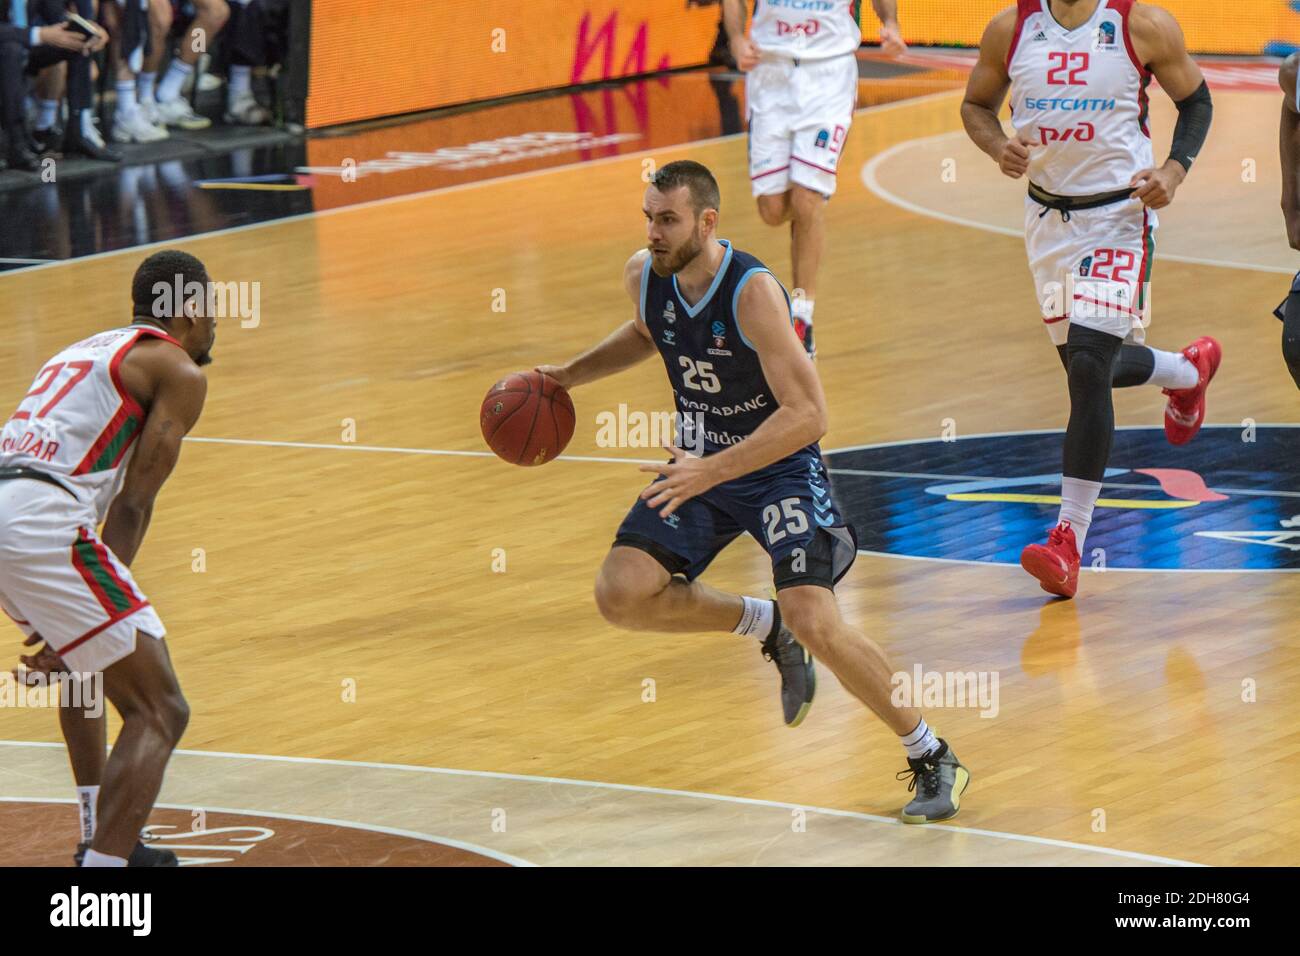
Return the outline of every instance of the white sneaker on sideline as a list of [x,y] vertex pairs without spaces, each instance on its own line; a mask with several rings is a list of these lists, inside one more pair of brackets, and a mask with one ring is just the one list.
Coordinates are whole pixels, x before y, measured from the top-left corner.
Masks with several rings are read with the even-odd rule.
[[120,117],[115,117],[112,130],[112,138],[115,142],[124,144],[135,143],[150,143],[168,139],[169,135],[165,127],[156,126],[150,123],[138,109],[124,120]]
[[159,121],[167,126],[176,127],[190,131],[206,129],[211,125],[211,120],[196,113],[187,100],[182,97],[169,101],[160,101],[156,103],[155,108]]

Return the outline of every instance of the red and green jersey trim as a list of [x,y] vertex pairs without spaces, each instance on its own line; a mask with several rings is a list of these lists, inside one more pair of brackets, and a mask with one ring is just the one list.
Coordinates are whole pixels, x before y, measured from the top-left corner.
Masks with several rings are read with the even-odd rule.
[[72,548],[72,563],[100,604],[111,617],[128,611],[137,610],[145,604],[141,595],[119,574],[110,557],[106,547],[82,527],[78,532],[78,537]]

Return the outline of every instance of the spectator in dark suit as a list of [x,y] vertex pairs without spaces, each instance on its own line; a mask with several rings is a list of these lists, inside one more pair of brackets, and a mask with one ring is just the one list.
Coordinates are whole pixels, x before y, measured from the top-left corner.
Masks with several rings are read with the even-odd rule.
[[[32,144],[22,121],[22,103],[25,90],[24,74],[29,76],[60,63],[68,64],[67,94],[69,106],[69,122],[62,140],[63,155],[80,155],[99,160],[119,161],[122,156],[107,147],[93,123],[93,98],[90,56],[105,45],[108,35],[101,29],[89,38],[68,26],[65,20],[66,5],[60,0],[0,0],[0,21],[5,28],[0,36],[0,90],[4,103],[0,116],[4,117],[9,165],[16,168],[36,169],[35,160],[23,154],[32,152]],[[37,143],[52,148],[56,145],[57,105],[51,111],[48,104],[43,104],[37,123]],[[86,20],[93,22],[94,14],[92,0],[76,0],[76,8]],[[15,79],[15,62],[21,64]]]

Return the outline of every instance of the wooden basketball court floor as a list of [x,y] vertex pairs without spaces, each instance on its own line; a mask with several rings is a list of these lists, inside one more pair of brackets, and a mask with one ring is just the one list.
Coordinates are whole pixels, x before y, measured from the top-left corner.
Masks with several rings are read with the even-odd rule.
[[[658,361],[574,393],[580,425],[564,459],[535,470],[507,466],[485,453],[475,418],[482,393],[502,373],[569,358],[631,314],[618,278],[624,258],[643,241],[641,154],[218,234],[178,244],[205,259],[214,278],[262,283],[261,325],[220,327],[206,413],[159,505],[135,571],[162,615],[193,718],[159,801],[170,808],[265,821],[267,833],[295,821],[404,836],[515,864],[1297,864],[1300,578],[1285,573],[1087,572],[1076,602],[1051,603],[1016,566],[862,556],[839,590],[847,614],[907,668],[997,671],[1001,688],[996,717],[967,706],[928,713],[974,773],[960,816],[949,826],[899,825],[901,748],[823,669],[810,718],[794,731],[781,725],[775,672],[745,637],[625,634],[603,623],[589,594],[595,570],[642,481],[632,461],[661,457],[654,450],[599,447],[595,417],[601,410],[670,408]],[[960,436],[1060,428],[1067,415],[1063,375],[1038,319],[1018,231],[1023,184],[1006,181],[960,135],[957,90],[859,114],[848,141],[818,297],[819,364],[832,412],[825,449],[939,437],[947,418]],[[1218,93],[1212,143],[1161,224],[1151,343],[1173,349],[1208,331],[1222,340],[1227,359],[1209,397],[1212,423],[1300,421],[1300,400],[1281,363],[1274,308],[1295,266],[1277,209],[1276,95]],[[124,320],[138,249],[0,277],[7,332],[0,341],[0,397],[14,403],[43,359],[73,339]],[[0,715],[0,816],[36,821],[7,843],[7,864],[61,864],[76,841],[70,779],[51,712],[13,708]],[[786,236],[759,223],[748,192],[743,136],[654,152],[656,163],[689,156],[713,167],[723,185],[722,234],[790,277]],[[707,572],[712,584],[759,595],[769,584],[769,564],[753,540],[740,539]],[[1116,393],[1120,424],[1159,427],[1161,397],[1151,388]],[[246,839],[198,834],[210,858],[258,862]],[[1165,156],[1173,110],[1155,97],[1156,154]]]

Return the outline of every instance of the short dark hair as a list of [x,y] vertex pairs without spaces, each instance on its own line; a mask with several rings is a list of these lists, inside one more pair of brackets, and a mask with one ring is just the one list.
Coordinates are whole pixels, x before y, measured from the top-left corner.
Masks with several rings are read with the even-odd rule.
[[701,164],[690,160],[680,160],[669,163],[658,169],[652,180],[653,185],[661,192],[667,192],[681,186],[687,186],[691,199],[691,203],[697,217],[706,209],[711,208],[720,211],[720,191],[716,180],[708,168]]
[[198,282],[206,288],[208,281],[208,273],[203,263],[194,256],[179,250],[168,249],[153,253],[140,264],[135,273],[132,284],[133,315],[157,318],[154,311],[154,303],[159,298],[154,286],[160,283],[173,287],[179,275],[183,287],[192,282]]

